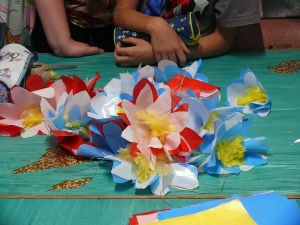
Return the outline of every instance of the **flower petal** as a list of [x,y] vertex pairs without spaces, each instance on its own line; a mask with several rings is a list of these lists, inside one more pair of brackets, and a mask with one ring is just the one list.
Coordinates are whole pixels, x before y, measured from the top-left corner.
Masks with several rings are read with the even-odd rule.
[[188,189],[188,190],[196,188],[199,186],[197,171],[196,167],[192,165],[184,164],[173,163],[169,165],[173,170],[173,178],[170,184],[172,186],[175,188],[180,189]]
[[134,172],[138,169],[136,164],[131,162],[120,160],[119,159],[117,160],[121,162],[121,164],[113,168],[112,167],[111,173],[116,175],[124,179],[129,180],[135,180],[136,178],[136,172]]
[[136,180],[135,184],[135,188],[138,189],[144,189],[150,185],[157,179],[158,179],[158,175],[157,174],[153,174],[155,175],[150,176],[147,181],[142,183],[137,180]]
[[48,88],[41,89],[36,91],[33,91],[32,93],[45,98],[53,98],[55,95],[55,91],[52,87],[48,87]]

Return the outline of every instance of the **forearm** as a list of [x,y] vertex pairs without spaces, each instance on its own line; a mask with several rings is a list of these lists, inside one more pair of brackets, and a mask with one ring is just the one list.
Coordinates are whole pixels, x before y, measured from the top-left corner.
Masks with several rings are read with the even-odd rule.
[[138,32],[142,32],[147,33],[151,35],[155,31],[155,27],[159,26],[162,23],[166,23],[163,18],[149,16],[137,11],[136,9],[138,4],[138,0],[118,0],[118,2],[116,8],[114,12],[114,22],[116,26],[121,27],[124,29],[132,30]]
[[187,59],[190,60],[205,58],[211,57],[223,54],[229,50],[234,40],[236,34],[237,28],[231,28],[217,27],[213,33],[209,35],[202,37],[201,40],[200,44],[197,46],[189,47],[189,49],[191,53],[187,55]]
[[71,38],[69,27],[68,23],[64,4],[63,0],[35,0],[35,4],[41,20],[47,40],[50,46],[53,50],[56,55],[62,55],[63,48],[66,47]]

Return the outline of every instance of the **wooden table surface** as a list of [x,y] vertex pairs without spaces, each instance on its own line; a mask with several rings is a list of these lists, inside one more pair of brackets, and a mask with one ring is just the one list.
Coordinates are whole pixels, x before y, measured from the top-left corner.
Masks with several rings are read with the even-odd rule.
[[[110,172],[112,163],[104,162],[91,168],[92,162],[61,168],[56,168],[27,173],[14,174],[15,170],[35,162],[44,154],[45,150],[56,145],[54,139],[48,136],[38,136],[29,139],[0,137],[0,225],[35,224],[95,224],[126,224],[128,219],[132,214],[150,210],[168,208],[167,204],[158,196],[155,200],[149,189],[135,191],[131,182],[116,185],[113,181]],[[222,103],[226,101],[226,84],[239,77],[240,71],[250,68],[255,74],[272,100],[271,114],[265,118],[255,117],[248,136],[265,136],[269,138],[264,142],[271,147],[268,164],[264,166],[254,168],[252,171],[230,176],[223,179],[223,187],[214,191],[220,184],[222,177],[205,174],[199,174],[199,188],[195,190],[199,193],[173,189],[171,194],[165,199],[175,207],[196,203],[213,198],[222,198],[235,194],[246,195],[266,191],[273,190],[290,198],[300,199],[300,143],[294,144],[295,139],[300,139],[300,72],[284,74],[268,71],[267,66],[276,66],[284,61],[300,59],[300,50],[271,50],[267,51],[251,51],[235,52],[219,57],[203,60],[203,73],[208,76],[210,83],[221,87]],[[40,55],[39,61],[50,64],[57,63],[73,63],[77,65],[76,69],[55,71],[60,75],[75,74],[83,78],[87,77],[92,78],[97,71],[103,76],[98,83],[98,87],[105,85],[111,78],[118,77],[120,72],[135,71],[136,67],[125,68],[117,67],[114,62],[113,55],[109,54],[79,58],[58,58],[51,55]],[[93,179],[81,188],[61,190],[49,190],[54,185],[67,180],[72,180],[89,177]],[[297,64],[300,70],[300,60]]]

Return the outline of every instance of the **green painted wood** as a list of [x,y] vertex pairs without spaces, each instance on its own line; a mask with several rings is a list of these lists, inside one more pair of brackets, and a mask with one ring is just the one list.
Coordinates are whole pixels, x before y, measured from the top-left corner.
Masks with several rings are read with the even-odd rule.
[[[205,174],[199,174],[199,186],[197,190],[203,194],[197,194],[186,191],[173,189],[172,195],[212,195],[251,194],[264,191],[273,190],[285,195],[300,195],[300,144],[292,144],[296,139],[300,138],[300,119],[299,115],[300,107],[300,73],[283,75],[268,71],[266,67],[278,65],[282,61],[300,59],[300,50],[278,50],[274,51],[258,52],[252,51],[231,53],[224,56],[203,60],[203,73],[207,75],[211,83],[221,87],[222,103],[226,100],[226,85],[234,79],[238,78],[241,71],[248,68],[254,72],[272,99],[272,105],[271,114],[265,118],[255,117],[248,136],[267,136],[265,143],[271,146],[268,165],[255,168],[251,171],[227,177],[223,188],[211,193],[220,183],[222,177]],[[113,181],[110,174],[111,163],[103,162],[96,168],[79,171],[88,167],[90,163],[68,167],[76,172],[71,171],[67,168],[46,170],[32,173],[13,175],[13,170],[31,163],[39,159],[44,153],[46,148],[56,145],[51,137],[43,136],[39,136],[29,139],[0,137],[0,195],[89,195],[93,196],[100,195],[140,195],[151,194],[149,189],[135,191],[131,182],[116,185]],[[136,67],[122,68],[116,66],[112,54],[105,54],[80,58],[59,58],[49,55],[40,55],[40,61],[47,63],[77,63],[78,69],[56,71],[60,75],[75,74],[83,78],[87,77],[92,78],[97,71],[103,76],[99,83],[99,87],[105,85],[112,77],[117,77],[120,72],[135,71]],[[69,190],[48,191],[50,187],[65,180],[82,178],[94,176],[93,180],[81,188]]]
[[[171,207],[161,200],[153,200],[148,199],[142,200],[112,200],[106,199],[96,200],[60,199],[52,199],[48,200],[40,199],[0,199],[0,225],[62,225],[83,225],[95,224],[118,225],[128,225],[128,219],[134,214],[140,213],[153,210],[167,209]],[[171,199],[166,201],[174,207],[180,207],[203,202],[207,200],[186,199],[178,200]],[[297,203],[300,207],[300,202],[298,199]]]

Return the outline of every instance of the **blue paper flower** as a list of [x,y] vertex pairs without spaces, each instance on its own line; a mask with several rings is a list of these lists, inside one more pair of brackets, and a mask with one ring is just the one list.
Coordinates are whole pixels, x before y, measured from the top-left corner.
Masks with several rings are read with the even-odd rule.
[[[91,140],[94,145],[83,144],[78,149],[77,154],[85,157],[102,159],[114,161],[113,166],[111,171],[113,179],[116,183],[123,183],[132,180],[135,189],[144,189],[150,185],[153,194],[158,195],[164,195],[170,191],[169,186],[181,187],[191,189],[198,187],[198,176],[196,167],[188,164],[172,163],[168,164],[162,161],[158,160],[154,171],[150,169],[147,159],[140,152],[134,159],[130,156],[130,152],[126,149],[128,142],[120,136],[124,128],[120,121],[109,121],[98,125],[94,124],[90,126],[90,129],[93,133],[91,137]],[[188,162],[192,162],[196,159],[192,158]],[[142,182],[138,180],[145,180]],[[140,176],[146,176],[144,177],[138,177]]]
[[56,130],[63,131],[67,131],[74,134],[79,135],[85,138],[88,137],[88,124],[92,119],[87,115],[90,105],[91,100],[89,95],[86,91],[82,91],[73,95],[73,91],[68,94],[65,92],[62,94],[56,104],[56,107],[52,107],[48,101],[42,98],[41,105],[42,112],[45,117],[45,121],[51,130],[56,131]]
[[207,76],[201,73],[202,67],[202,61],[201,59],[188,66],[183,68],[179,68],[176,63],[173,62],[169,60],[163,60],[158,63],[158,67],[153,67],[155,70],[155,75],[157,82],[167,82],[176,75],[178,74],[182,74],[186,77],[195,79],[200,80],[206,83],[208,82],[208,80]]
[[102,159],[109,155],[117,155],[119,152],[119,148],[125,148],[128,143],[125,139],[121,137],[122,132],[125,128],[122,122],[116,120],[112,120],[103,123],[95,121],[89,128],[92,132],[91,141],[94,145],[82,144],[78,149],[77,153],[78,155],[90,158],[97,158]]
[[246,114],[257,114],[262,117],[264,117],[268,115],[270,111],[271,104],[271,100],[254,74],[249,68],[240,74],[240,78],[233,81],[228,85],[227,90],[227,99],[226,104],[232,106],[237,107],[241,111]]
[[255,166],[262,165],[267,163],[267,158],[259,153],[269,150],[269,146],[264,145],[261,141],[266,138],[262,137],[258,138],[247,138],[247,133],[249,128],[251,124],[251,118],[244,119],[237,113],[231,116],[224,121],[218,120],[215,124],[216,129],[215,133],[215,137],[212,143],[210,156],[202,163],[198,169],[199,172],[206,172],[212,174],[217,174],[238,173],[241,171],[247,171],[251,170]]

